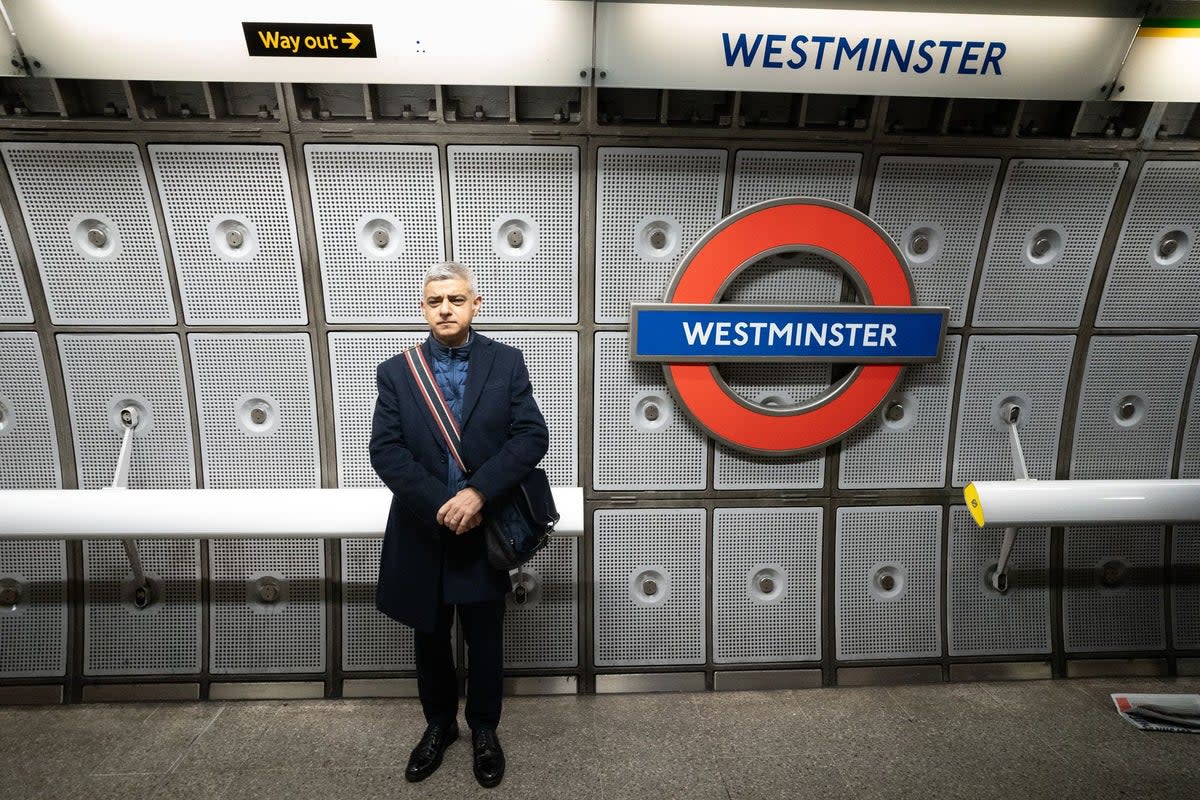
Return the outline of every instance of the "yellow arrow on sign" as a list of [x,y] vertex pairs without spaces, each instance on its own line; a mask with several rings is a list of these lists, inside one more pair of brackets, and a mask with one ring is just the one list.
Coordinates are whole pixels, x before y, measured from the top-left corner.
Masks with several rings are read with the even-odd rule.
[[357,47],[361,40],[356,35],[351,32],[347,32],[347,38],[341,39],[341,42],[349,45],[349,49],[353,50]]

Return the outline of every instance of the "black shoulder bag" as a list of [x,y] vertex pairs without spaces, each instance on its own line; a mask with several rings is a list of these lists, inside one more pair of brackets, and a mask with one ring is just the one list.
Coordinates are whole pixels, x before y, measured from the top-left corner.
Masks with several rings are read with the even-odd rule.
[[[507,494],[498,498],[490,498],[483,523],[489,564],[497,569],[512,570],[525,563],[544,547],[560,518],[556,508],[548,478],[542,469],[534,468]],[[461,434],[458,425],[445,400],[421,349],[417,346],[406,351],[405,356],[411,371],[450,453],[466,477],[472,473],[461,455]]]

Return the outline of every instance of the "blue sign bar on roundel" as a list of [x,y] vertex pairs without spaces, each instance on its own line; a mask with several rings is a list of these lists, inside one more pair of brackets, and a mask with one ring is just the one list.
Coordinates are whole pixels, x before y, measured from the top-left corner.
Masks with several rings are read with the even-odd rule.
[[810,307],[719,304],[632,304],[631,357],[634,361],[681,362],[697,361],[748,360],[883,363],[929,363],[940,358],[947,320],[947,309],[906,306],[835,305]]

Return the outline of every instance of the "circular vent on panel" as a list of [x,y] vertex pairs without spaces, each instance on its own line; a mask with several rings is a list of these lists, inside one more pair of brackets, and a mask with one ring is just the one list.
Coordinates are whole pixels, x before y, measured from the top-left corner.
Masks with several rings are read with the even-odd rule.
[[209,224],[210,243],[214,251],[222,258],[233,261],[243,261],[251,258],[258,252],[258,237],[254,226],[248,219],[241,217],[215,217]]

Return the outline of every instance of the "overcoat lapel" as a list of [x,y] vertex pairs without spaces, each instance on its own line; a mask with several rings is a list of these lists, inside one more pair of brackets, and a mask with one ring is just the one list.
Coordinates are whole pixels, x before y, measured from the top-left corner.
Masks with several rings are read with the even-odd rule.
[[465,428],[472,413],[479,400],[484,385],[494,362],[495,354],[492,341],[476,333],[477,344],[471,348],[466,386],[464,393],[462,416],[460,427]]
[[[399,366],[403,373],[403,380],[410,392],[419,414],[425,423],[431,435],[438,444],[444,447],[444,441],[431,412],[406,359],[403,359]],[[433,356],[428,337],[420,346],[426,358],[427,363],[432,364]]]

